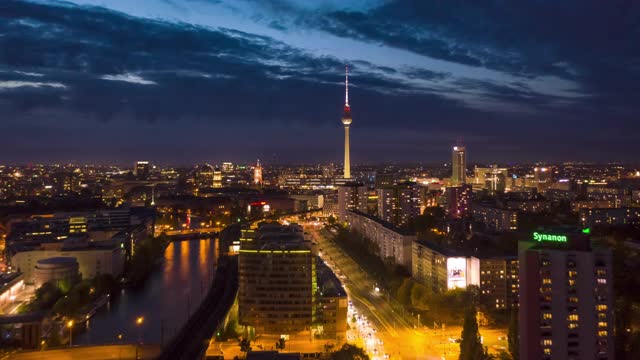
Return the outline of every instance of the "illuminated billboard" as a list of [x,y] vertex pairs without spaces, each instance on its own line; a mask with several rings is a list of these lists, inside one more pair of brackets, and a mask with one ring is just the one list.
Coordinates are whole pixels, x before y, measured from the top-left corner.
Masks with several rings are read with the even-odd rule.
[[479,259],[472,257],[467,258],[465,257],[449,257],[447,260],[447,285],[448,289],[465,288],[469,285],[479,285]]

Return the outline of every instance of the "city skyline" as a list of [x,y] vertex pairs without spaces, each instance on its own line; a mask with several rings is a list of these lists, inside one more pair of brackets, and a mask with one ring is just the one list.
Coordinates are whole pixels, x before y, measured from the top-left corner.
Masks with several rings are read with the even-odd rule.
[[[5,137],[0,149],[8,163],[90,161],[118,163],[144,159],[174,163],[198,163],[208,161],[246,161],[260,157],[268,163],[341,162],[342,139],[340,120],[344,64],[349,64],[358,120],[351,141],[351,159],[354,164],[376,161],[444,162],[451,144],[461,137],[470,151],[469,162],[593,161],[630,161],[635,147],[637,93],[633,88],[640,76],[633,64],[640,54],[632,46],[633,15],[639,13],[639,5],[615,1],[603,9],[594,1],[553,4],[506,5],[495,1],[481,9],[457,5],[364,0],[341,5],[333,0],[311,4],[293,0],[271,3],[246,1],[194,2],[179,5],[157,0],[140,5],[127,1],[82,0],[69,1],[7,1],[0,6],[2,48],[20,49],[0,55],[0,114]],[[534,15],[543,15],[551,26],[536,23]]]

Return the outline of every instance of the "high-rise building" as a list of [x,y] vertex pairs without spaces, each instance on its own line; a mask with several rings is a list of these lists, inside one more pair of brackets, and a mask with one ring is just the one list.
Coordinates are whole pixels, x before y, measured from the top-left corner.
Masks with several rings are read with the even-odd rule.
[[366,214],[356,210],[347,210],[345,220],[351,229],[355,230],[370,241],[375,244],[375,253],[381,260],[403,266],[407,269],[411,269],[411,245],[416,239],[415,233],[399,228],[391,224],[382,221],[376,217]]
[[458,186],[446,187],[445,191],[447,200],[447,215],[452,218],[464,218],[471,215],[472,207],[472,189],[471,185],[465,184]]
[[71,172],[59,172],[54,174],[54,182],[55,190],[56,194],[61,195],[67,195],[76,193],[80,191],[80,177],[82,174],[78,171],[73,171]]
[[222,172],[227,173],[232,172],[234,168],[233,164],[230,162],[226,162],[222,163]]
[[486,225],[488,229],[495,231],[513,231],[517,230],[517,211],[510,209],[504,209],[491,204],[475,203],[474,202],[472,211],[474,220],[482,223]]
[[195,182],[196,186],[200,189],[210,188],[213,187],[213,179],[214,181],[213,169],[210,165],[205,164],[198,167],[195,172],[194,177]]
[[135,175],[138,179],[145,180],[149,178],[150,172],[150,165],[148,161],[137,161],[135,165]]
[[255,235],[249,236],[247,231],[241,239],[239,254],[239,324],[253,327],[258,334],[290,334],[309,330],[314,316],[313,311],[317,289],[316,276],[316,257],[312,250],[312,243],[304,238],[303,229],[299,225],[284,226],[276,223],[262,224],[259,229],[250,231]]
[[221,188],[222,186],[222,172],[220,168],[221,167],[215,166],[214,170],[213,171],[213,177],[212,181],[213,185],[213,188]]
[[537,188],[538,192],[543,192],[551,186],[553,181],[553,172],[551,168],[543,167],[538,168],[537,166],[534,170],[534,177],[535,185]]
[[519,242],[520,301],[519,326],[521,359],[614,359],[614,299],[612,281],[612,255],[610,249],[591,243],[588,234],[578,229],[557,228],[555,229],[543,229],[533,233],[531,240]]
[[518,258],[515,256],[499,256],[484,258],[480,258],[480,299],[487,308],[504,309],[517,308],[518,304],[519,287],[518,270]]
[[253,178],[253,182],[255,186],[261,186],[263,182],[263,175],[262,166],[259,159],[258,158],[256,166],[254,167]]
[[260,335],[294,336],[299,335],[306,339],[313,337],[328,338],[343,340],[346,334],[348,299],[340,282],[330,269],[317,257],[314,243],[305,239],[302,227],[296,224],[285,226],[275,223],[266,223],[257,228],[243,229],[241,233],[239,255],[239,323]]
[[396,173],[386,172],[376,172],[375,177],[375,188],[378,189],[387,187],[395,185],[397,183],[396,178]]
[[342,118],[342,122],[344,126],[345,131],[344,146],[344,179],[351,179],[350,166],[350,147],[349,130],[352,120],[348,98],[348,67],[346,67],[345,82],[345,99],[344,112]]
[[338,217],[341,221],[345,220],[347,210],[357,210],[366,213],[367,209],[367,200],[368,198],[365,186],[361,183],[351,182],[339,187],[338,190]]
[[452,170],[451,185],[455,186],[465,184],[466,182],[466,150],[465,146],[459,145],[453,146],[452,157]]
[[397,185],[380,188],[376,190],[378,198],[378,217],[384,221],[391,223],[397,226],[407,224],[410,219],[416,216],[420,215],[420,209],[421,189],[416,183],[410,182],[406,182]]

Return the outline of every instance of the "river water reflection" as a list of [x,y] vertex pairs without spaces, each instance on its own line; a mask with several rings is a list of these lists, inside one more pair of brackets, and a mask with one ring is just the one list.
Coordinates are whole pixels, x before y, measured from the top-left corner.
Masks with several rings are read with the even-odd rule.
[[[118,334],[122,334],[122,342],[136,342],[141,338],[142,342],[159,344],[166,341],[175,334],[195,310],[208,291],[213,278],[219,252],[218,239],[198,239],[171,243],[166,249],[163,262],[159,264],[147,280],[144,286],[138,289],[123,289],[120,294],[112,299],[111,303],[101,309],[89,322],[87,331],[74,336],[74,344],[101,344],[118,342]],[[140,327],[136,326],[136,318],[141,316],[145,319]]]

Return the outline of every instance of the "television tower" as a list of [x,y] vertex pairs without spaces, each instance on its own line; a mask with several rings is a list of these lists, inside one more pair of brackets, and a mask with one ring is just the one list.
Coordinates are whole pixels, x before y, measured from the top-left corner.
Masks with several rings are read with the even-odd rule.
[[352,124],[352,119],[350,111],[350,107],[348,99],[348,65],[345,68],[345,101],[344,112],[342,118],[342,122],[344,126],[345,132],[344,157],[344,178],[347,179],[351,178],[350,173],[350,152],[349,129],[351,122]]

